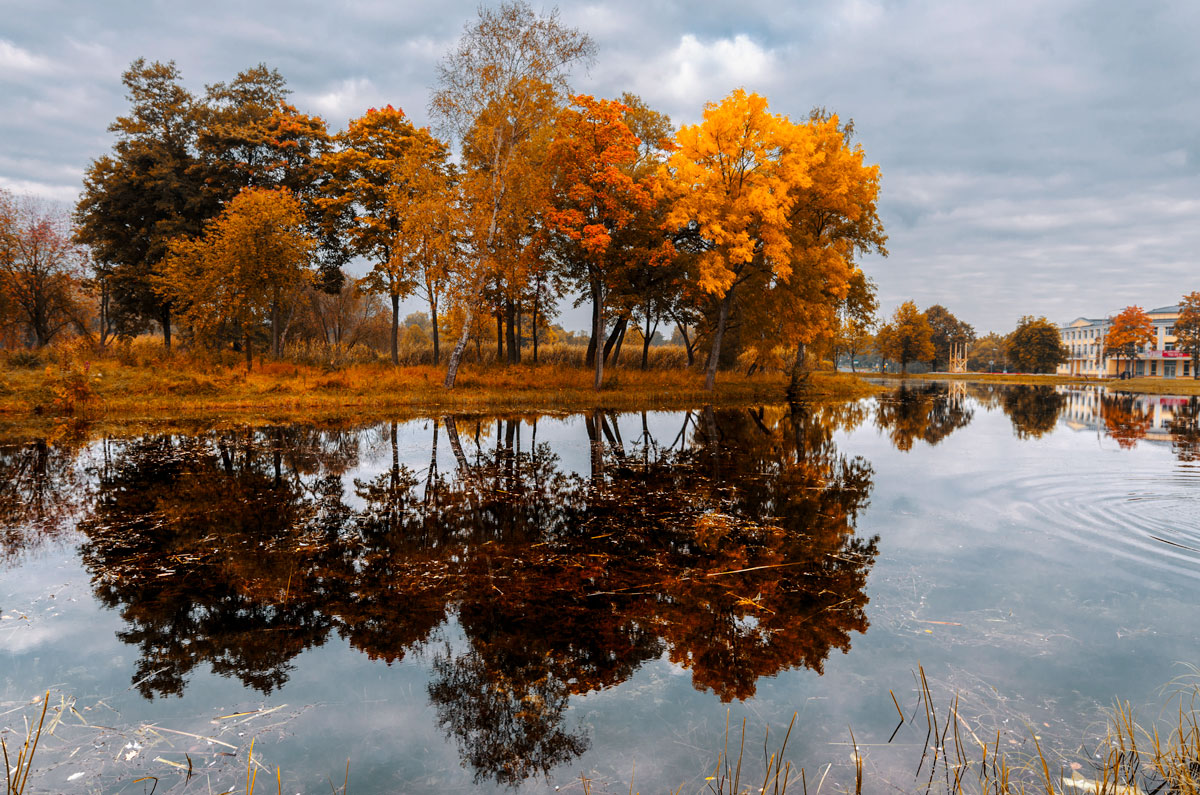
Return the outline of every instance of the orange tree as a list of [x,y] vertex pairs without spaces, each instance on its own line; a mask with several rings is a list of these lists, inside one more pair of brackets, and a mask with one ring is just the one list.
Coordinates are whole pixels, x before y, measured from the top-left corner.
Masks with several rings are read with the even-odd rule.
[[[560,113],[547,161],[554,176],[545,217],[547,224],[565,242],[562,248],[572,274],[586,287],[593,303],[593,340],[597,346],[604,337],[604,302],[609,277],[606,254],[615,233],[629,224],[637,210],[649,208],[654,200],[645,186],[637,183],[623,168],[636,160],[639,141],[622,119],[628,107],[616,101],[595,99],[586,95],[572,97],[573,106]],[[600,389],[603,376],[604,355],[596,355],[595,360],[594,389]]]
[[1198,370],[1200,366],[1200,292],[1194,291],[1182,297],[1179,316],[1175,324],[1176,342],[1178,349],[1188,353],[1191,359],[1193,379],[1200,378]]
[[[778,335],[765,343],[796,349],[789,389],[795,394],[809,366],[806,354],[811,345],[831,347],[838,329],[838,309],[852,299],[858,303],[863,297],[855,286],[864,276],[854,263],[857,255],[873,251],[886,255],[884,231],[876,210],[879,185],[879,166],[866,164],[862,146],[851,146],[853,122],[840,123],[838,117],[816,110],[805,125],[815,145],[810,168],[811,184],[797,187],[795,204],[789,216],[792,251],[791,271],[776,278],[769,291],[776,295]],[[758,329],[766,328],[767,324],[755,324]]]
[[896,309],[891,322],[881,327],[877,335],[877,344],[881,357],[899,362],[901,374],[905,372],[909,362],[929,360],[933,355],[932,330],[923,313],[921,313],[913,301],[906,301]]
[[269,321],[273,354],[279,356],[284,328],[283,309],[302,287],[313,281],[308,261],[316,243],[304,231],[304,214],[300,202],[286,189],[247,188],[234,197],[198,238],[179,237],[172,241],[162,277],[157,280],[157,289],[177,307],[183,307],[181,315],[199,341],[212,343],[232,335],[243,343],[248,370],[252,363],[253,336],[258,328]]
[[1104,347],[1106,351],[1126,359],[1126,372],[1139,347],[1150,343],[1156,338],[1152,320],[1139,306],[1133,305],[1126,308],[1112,320],[1104,339]]
[[440,190],[444,175],[447,148],[424,128],[417,129],[401,110],[389,105],[381,109],[370,108],[365,115],[350,122],[348,128],[337,136],[338,149],[324,158],[330,177],[325,197],[320,200],[330,217],[345,216],[350,218],[347,229],[351,250],[373,263],[362,285],[366,291],[387,294],[392,306],[391,353],[393,364],[398,363],[399,303],[416,289],[420,275],[416,257],[424,242],[421,232],[428,228],[426,196]]

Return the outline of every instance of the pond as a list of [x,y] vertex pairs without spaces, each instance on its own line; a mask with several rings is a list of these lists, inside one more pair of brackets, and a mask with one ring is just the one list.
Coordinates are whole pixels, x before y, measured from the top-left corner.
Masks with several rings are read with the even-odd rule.
[[1197,399],[1122,395],[1091,389],[920,382],[876,398],[842,405],[498,417],[452,416],[362,426],[212,427],[195,432],[101,438],[70,434],[0,447],[0,729],[13,749],[49,690],[49,711],[30,790],[96,792],[243,792],[251,740],[260,788],[282,768],[283,792],[341,791],[349,769],[350,792],[503,791],[705,791],[727,739],[735,758],[745,724],[747,779],[762,775],[764,747],[776,751],[795,716],[784,756],[812,786],[853,787],[856,752],[874,789],[931,790],[925,703],[946,727],[1027,753],[1035,736],[1059,764],[1084,763],[1114,699],[1128,700],[1152,720],[1172,683],[1188,685],[1200,660],[1200,437]]

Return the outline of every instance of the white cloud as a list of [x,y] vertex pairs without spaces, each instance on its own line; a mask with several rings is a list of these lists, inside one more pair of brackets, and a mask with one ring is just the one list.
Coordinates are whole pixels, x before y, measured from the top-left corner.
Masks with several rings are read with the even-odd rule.
[[5,39],[0,39],[0,74],[7,73],[44,74],[53,70],[53,64],[47,59],[20,47]]
[[65,185],[29,180],[18,180],[0,176],[0,189],[6,190],[17,195],[27,195],[50,200],[73,206],[78,198],[81,188],[78,183]]
[[664,85],[674,101],[695,105],[721,98],[735,88],[744,87],[751,91],[763,91],[761,84],[769,80],[775,60],[774,52],[764,48],[743,33],[731,38],[720,38],[705,42],[690,33],[681,37],[677,47],[666,56],[656,73],[665,75]]
[[357,117],[366,111],[373,97],[377,97],[379,92],[370,79],[361,77],[343,80],[332,90],[312,97],[310,102],[321,115],[332,121]]

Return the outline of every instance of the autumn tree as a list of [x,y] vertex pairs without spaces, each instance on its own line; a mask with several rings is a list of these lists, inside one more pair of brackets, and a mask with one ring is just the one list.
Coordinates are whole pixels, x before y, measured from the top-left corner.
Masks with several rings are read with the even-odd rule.
[[131,106],[129,114],[117,118],[108,129],[118,135],[111,154],[95,159],[85,173],[83,191],[75,211],[77,241],[88,245],[111,292],[112,309],[118,328],[125,334],[136,333],[153,320],[161,326],[165,347],[171,348],[172,300],[155,288],[155,280],[161,273],[170,240],[180,235],[195,236],[219,207],[215,193],[208,188],[195,146],[200,116],[196,98],[180,84],[181,74],[173,63],[148,62],[138,58],[122,76]]
[[319,242],[317,253],[321,286],[328,291],[340,290],[343,278],[340,269],[350,257],[341,241],[343,215],[327,213],[318,202],[329,176],[324,159],[334,143],[323,117],[302,113],[286,101],[290,92],[282,75],[276,70],[261,64],[240,72],[232,81],[208,85],[202,105],[196,146],[205,168],[207,182],[225,203],[245,187],[287,188],[304,207],[307,233]]
[[905,373],[909,362],[928,360],[933,354],[932,331],[927,320],[913,301],[906,301],[895,310],[891,322],[882,326],[877,336],[877,344],[881,356],[899,363],[901,373]]
[[44,347],[61,331],[72,325],[84,330],[81,288],[83,277],[84,254],[72,240],[69,221],[59,213],[30,199],[18,200],[0,189],[0,306],[6,310],[0,321],[0,327],[12,323],[24,330],[29,340],[38,348]]
[[463,192],[466,206],[472,215],[474,259],[460,272],[458,294],[466,306],[460,335],[449,358],[445,386],[452,389],[465,350],[489,258],[494,256],[501,216],[508,193],[526,173],[536,151],[528,146],[531,137],[554,118],[571,66],[592,59],[595,47],[588,36],[561,24],[556,10],[539,16],[525,2],[511,2],[492,9],[480,7],[478,20],[467,28],[455,48],[439,63],[437,86],[429,107],[444,129],[460,143],[464,156]]
[[1008,359],[1007,340],[1002,336],[993,332],[989,333],[977,339],[968,347],[968,369],[977,372],[994,372],[997,367],[1007,370]]
[[1125,371],[1128,372],[1131,363],[1142,346],[1152,343],[1155,338],[1155,332],[1152,320],[1147,313],[1137,305],[1127,307],[1113,319],[1104,337],[1103,345],[1107,354],[1126,359]]
[[398,365],[399,303],[416,289],[419,277],[418,254],[428,239],[430,200],[444,201],[449,197],[440,184],[445,178],[446,147],[423,128],[416,128],[401,110],[389,105],[381,109],[370,108],[365,115],[350,122],[346,131],[337,136],[338,148],[324,159],[332,176],[321,204],[331,213],[345,213],[353,218],[347,230],[351,249],[373,264],[362,288],[389,296],[392,308],[391,358]]
[[[604,304],[610,276],[606,255],[614,234],[628,225],[637,210],[650,208],[652,201],[650,192],[621,167],[634,163],[637,156],[638,139],[623,121],[623,115],[629,108],[619,102],[580,95],[572,98],[573,107],[564,110],[559,117],[548,160],[554,176],[550,204],[545,216],[549,227],[565,239],[568,263],[575,268],[579,282],[586,286],[593,304],[593,339],[597,346],[605,335]],[[603,377],[604,355],[596,355],[594,367],[594,389],[600,389]]]
[[1198,370],[1200,366],[1200,292],[1195,291],[1183,296],[1181,300],[1179,316],[1175,323],[1176,346],[1180,350],[1189,354],[1191,359],[1191,367],[1193,379],[1200,378]]
[[960,320],[941,304],[934,304],[924,312],[932,330],[931,341],[934,347],[934,353],[930,361],[930,370],[937,371],[948,369],[952,349],[967,345],[975,339],[975,332],[972,326]]
[[790,122],[786,117],[770,113],[765,98],[738,89],[719,103],[706,104],[701,124],[685,126],[676,135],[677,148],[666,164],[671,178],[667,185],[675,202],[667,223],[678,228],[694,224],[698,238],[704,241],[703,252],[696,259],[696,281],[700,289],[716,303],[717,315],[707,362],[705,384],[710,391],[714,386],[722,342],[739,286],[755,276],[783,278],[790,274],[792,249],[787,220],[795,201],[795,189],[812,184],[808,171],[814,144],[803,128]]
[[1058,328],[1044,317],[1023,316],[1019,321],[1016,329],[1008,335],[1006,342],[1006,352],[1008,361],[1018,372],[1052,373],[1059,364],[1067,360],[1069,355],[1067,349],[1063,346]]
[[253,336],[258,328],[269,325],[272,353],[279,357],[286,328],[285,307],[293,303],[301,288],[313,281],[308,262],[316,242],[303,231],[304,217],[300,202],[286,189],[247,188],[237,195],[215,219],[207,225],[202,236],[195,238],[180,237],[172,241],[163,277],[157,283],[166,298],[183,308],[182,315],[198,339],[212,343],[231,333],[243,344],[248,370],[252,365]]

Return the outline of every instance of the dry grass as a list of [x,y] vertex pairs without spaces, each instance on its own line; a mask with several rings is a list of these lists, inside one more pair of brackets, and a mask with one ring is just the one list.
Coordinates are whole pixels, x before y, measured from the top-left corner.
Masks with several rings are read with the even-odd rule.
[[[173,355],[142,345],[119,348],[115,354],[97,357],[79,348],[52,351],[30,362],[27,353],[0,362],[0,425],[31,427],[82,418],[92,422],[128,422],[224,418],[244,421],[346,419],[449,412],[582,410],[596,408],[616,410],[689,408],[701,405],[784,401],[786,382],[782,375],[721,373],[715,392],[705,392],[700,370],[668,367],[666,358],[659,358],[660,369],[609,369],[602,391],[592,390],[592,371],[571,364],[463,365],[454,390],[443,388],[444,367],[431,365],[393,366],[389,363],[350,363],[337,368],[292,362],[265,362],[248,373],[242,366],[177,353]],[[848,399],[871,394],[879,389],[846,374],[815,373],[808,393],[812,399]]]

